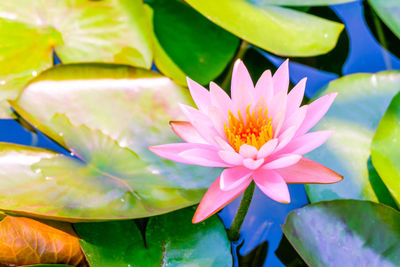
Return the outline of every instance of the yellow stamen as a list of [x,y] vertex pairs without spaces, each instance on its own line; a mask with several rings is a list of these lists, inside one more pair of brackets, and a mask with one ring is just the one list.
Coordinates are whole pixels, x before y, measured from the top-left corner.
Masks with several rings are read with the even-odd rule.
[[259,149],[267,142],[273,137],[273,132],[271,124],[271,118],[268,117],[268,111],[266,108],[264,113],[262,108],[259,109],[257,115],[254,110],[250,114],[250,103],[246,109],[246,121],[245,123],[241,114],[240,110],[238,110],[238,118],[234,116],[230,110],[229,115],[228,125],[225,123],[224,127],[226,136],[229,142],[238,153],[240,148],[243,144],[251,145]]

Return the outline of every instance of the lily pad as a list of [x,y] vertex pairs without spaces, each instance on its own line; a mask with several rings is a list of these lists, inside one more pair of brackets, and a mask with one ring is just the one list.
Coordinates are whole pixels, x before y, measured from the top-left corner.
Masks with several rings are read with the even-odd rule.
[[77,62],[114,62],[149,68],[152,60],[151,43],[149,30],[148,19],[144,14],[144,7],[141,0],[109,0],[99,1],[77,0],[51,0],[47,1],[14,0],[12,1],[0,1],[0,100],[2,116],[6,116],[8,107],[6,100],[15,98],[26,82],[39,73],[52,65],[53,49],[64,63]]
[[[12,102],[12,107],[30,123],[77,156],[81,162],[62,157],[51,160],[42,160],[33,166],[33,171],[40,169],[44,176],[62,180],[59,193],[49,191],[47,195],[43,192],[49,183],[43,178],[34,191],[28,185],[22,188],[28,195],[20,198],[18,211],[24,211],[39,216],[50,216],[60,220],[75,221],[104,220],[145,217],[160,214],[192,205],[198,203],[205,191],[219,174],[220,169],[195,166],[172,162],[159,157],[148,150],[148,145],[180,142],[169,126],[168,121],[184,119],[177,103],[192,104],[187,90],[179,87],[168,78],[151,71],[118,65],[97,64],[61,65],[45,72],[30,83],[16,101]],[[0,208],[6,210],[16,210],[4,194],[4,201],[0,202]],[[41,199],[41,205],[35,204],[36,199]],[[7,188],[7,181],[4,181],[3,189]],[[50,201],[49,198],[61,199]]]
[[368,163],[370,156],[370,145],[376,129],[393,96],[400,90],[400,71],[389,71],[375,74],[360,74],[348,75],[331,82],[326,89],[320,92],[324,94],[337,91],[339,93],[333,104],[325,116],[313,130],[334,130],[335,132],[323,146],[307,154],[308,158],[315,160],[343,175],[344,179],[340,183],[325,185],[306,185],[307,193],[311,202],[344,198],[345,199],[357,199],[377,201],[380,194],[384,194],[388,191],[372,186]]
[[215,216],[200,224],[192,224],[191,219],[194,212],[194,208],[189,208],[175,212],[150,218],[143,237],[134,221],[124,221],[100,223],[82,223],[73,225],[82,238],[80,242],[84,252],[91,266],[173,266],[218,266],[225,267],[232,266],[232,256],[230,252],[230,245],[223,224]]
[[[235,54],[239,44],[239,38],[226,31],[205,18],[191,7],[179,0],[152,0],[150,5],[154,12],[152,19],[157,48],[163,50],[169,58],[185,75],[202,84],[207,84],[222,73]],[[155,62],[158,68],[162,71],[167,68],[164,74],[173,73],[163,57],[158,58],[159,53],[155,52]],[[177,79],[181,84],[186,84],[186,80],[182,80],[181,75],[178,75]],[[174,75],[170,76],[175,79]]]
[[382,119],[377,129],[371,145],[371,154],[372,162],[380,176],[399,205],[400,201],[400,94],[397,94],[393,99],[390,105]]
[[209,0],[187,0],[186,2],[206,17],[218,25],[245,40],[259,47],[279,55],[290,56],[313,56],[323,54],[333,49],[343,28],[342,24],[290,9],[270,5],[257,5],[257,1],[243,0],[221,0],[217,1]]
[[330,5],[339,4],[357,1],[358,0],[251,0],[249,1],[258,5],[272,5],[291,6],[323,6]]
[[383,1],[379,0],[368,0],[368,2],[373,8],[380,18],[393,32],[400,40],[400,2],[397,0],[387,0]]
[[400,221],[400,213],[391,208],[384,205],[368,201],[350,200],[336,200],[316,203],[294,211],[289,214],[285,223],[282,228],[288,239],[309,266],[375,266],[396,267],[400,261]]

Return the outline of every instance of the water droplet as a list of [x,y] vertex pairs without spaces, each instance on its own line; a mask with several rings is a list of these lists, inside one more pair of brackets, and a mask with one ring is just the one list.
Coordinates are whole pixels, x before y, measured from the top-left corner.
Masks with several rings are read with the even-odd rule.
[[59,136],[63,136],[63,135],[62,131],[60,134],[59,132]]
[[397,138],[393,138],[392,142],[393,140],[393,142],[397,142]]
[[120,200],[121,202],[125,202],[125,200],[121,198]]
[[41,173],[41,169],[37,169],[36,168],[35,173],[39,174],[37,173]]
[[326,32],[324,35],[324,38],[328,38],[328,34]]
[[72,152],[71,151],[70,156],[74,156],[76,155]]
[[32,76],[35,76],[33,77],[37,76],[37,72],[35,71],[34,71],[32,72]]
[[158,170],[152,170],[151,173],[154,174],[160,174],[160,171]]
[[6,82],[7,81],[4,80],[0,81],[0,85],[4,85]]
[[45,180],[49,180],[47,181],[54,179],[51,177],[45,177]]

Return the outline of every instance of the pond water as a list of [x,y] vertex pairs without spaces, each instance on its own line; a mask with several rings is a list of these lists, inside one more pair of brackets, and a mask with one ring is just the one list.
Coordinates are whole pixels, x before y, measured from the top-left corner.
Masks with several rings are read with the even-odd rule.
[[[376,39],[369,21],[370,12],[361,1],[351,3],[331,6],[329,12],[336,14],[337,18],[345,24],[346,28],[339,41],[339,47],[342,51],[333,51],[329,54],[305,60],[297,59],[291,61],[290,66],[291,79],[292,83],[296,83],[303,77],[308,76],[307,97],[311,98],[317,91],[331,80],[335,79],[342,75],[361,72],[376,72],[389,69],[400,69],[400,60],[390,52],[384,49]],[[240,257],[242,261],[250,261],[255,266],[259,266],[260,262],[264,262],[264,266],[285,266],[274,253],[281,242],[282,232],[280,227],[291,210],[304,206],[308,203],[306,193],[303,185],[289,185],[292,200],[291,204],[283,204],[272,201],[256,188],[253,201],[250,207],[248,215],[242,227],[242,239],[233,246],[233,252],[239,251],[242,256],[254,251],[249,258]],[[0,141],[48,148],[68,155],[68,152],[50,140],[41,133],[33,134],[26,130],[13,120],[0,120]],[[218,214],[227,228],[229,227],[240,201],[240,196]],[[254,48],[251,49],[261,54],[271,63],[276,66],[285,60]],[[342,57],[338,56],[340,62],[332,62],[332,64],[341,64],[338,68],[331,67],[329,60],[336,57],[335,53],[342,53],[347,52]],[[318,62],[314,64],[320,66],[319,62],[323,62],[322,66],[327,66],[322,69],[316,69],[311,62]],[[293,253],[289,250],[285,250],[283,243],[281,253]],[[258,245],[260,249],[254,252]],[[390,33],[388,37],[390,42]]]

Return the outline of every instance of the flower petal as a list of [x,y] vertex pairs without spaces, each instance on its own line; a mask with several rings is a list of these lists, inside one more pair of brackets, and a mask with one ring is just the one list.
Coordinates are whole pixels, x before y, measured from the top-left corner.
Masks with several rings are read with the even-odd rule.
[[275,147],[275,152],[279,151],[280,150],[283,148],[291,141],[295,134],[297,129],[296,126],[291,126],[284,132],[279,136],[279,142],[276,148]]
[[287,104],[287,94],[285,91],[281,90],[275,95],[274,96],[271,103],[268,108],[268,115],[272,117],[273,118],[283,111],[286,112]]
[[272,75],[270,70],[266,70],[261,76],[257,82],[255,88],[255,99],[259,99],[264,98],[269,104],[271,100],[272,102],[273,94],[273,86]]
[[189,121],[197,131],[202,138],[210,144],[217,145],[215,141],[215,137],[219,135],[209,117],[196,109],[186,105],[180,104],[181,109],[184,114]]
[[263,169],[259,169],[253,173],[253,179],[258,187],[259,187],[261,191],[269,197],[274,200],[283,203],[290,203],[290,196],[289,191],[287,185],[284,180],[277,172]]
[[256,160],[255,160],[251,158],[248,158],[243,160],[243,164],[247,169],[254,170],[260,167],[264,162],[264,158],[263,158]]
[[224,129],[225,122],[225,118],[222,112],[218,107],[214,106],[209,106],[208,109],[208,115],[212,122],[214,127],[216,130],[220,135],[221,136],[225,136],[225,127]]
[[193,223],[198,223],[206,219],[214,214],[220,210],[240,194],[246,189],[251,182],[251,179],[246,180],[241,184],[231,190],[226,191],[220,190],[220,178],[219,176],[209,188],[201,200],[192,220]]
[[243,161],[243,157],[235,151],[228,151],[222,150],[224,151],[219,151],[218,154],[222,160],[229,164],[234,165],[242,165]]
[[288,69],[289,64],[289,60],[288,59],[283,62],[274,74],[273,77],[273,82],[274,94],[282,90],[285,92],[286,95],[288,89],[289,83],[289,67]]
[[190,164],[194,164],[189,160],[180,156],[181,153],[188,150],[200,148],[200,149],[215,150],[213,146],[204,144],[188,143],[173,143],[171,144],[167,144],[156,146],[151,146],[150,145],[149,150],[158,155],[167,159],[183,163]]
[[222,160],[219,156],[217,151],[208,149],[194,148],[196,149],[192,149],[184,151],[180,153],[179,154],[180,157],[189,161],[193,163],[191,164],[209,167],[230,167],[231,165]]
[[285,168],[292,165],[296,164],[301,158],[301,156],[292,154],[283,154],[285,155],[281,155],[279,158],[271,160],[271,161],[262,166],[263,169],[274,169]]
[[209,91],[199,84],[187,77],[187,81],[189,90],[192,97],[197,107],[203,112],[207,114],[208,107],[211,103]]
[[314,161],[310,160],[306,158],[302,158],[299,162],[293,165],[286,168],[278,169],[275,171],[280,174],[287,183],[318,183],[322,184],[329,183],[335,183],[340,181],[344,178],[342,176],[330,169]]
[[240,148],[239,150],[239,154],[243,156],[245,158],[252,158],[252,159],[256,158],[258,151],[256,147],[247,144],[243,144]]
[[223,113],[227,119],[229,115],[228,111],[233,109],[232,105],[232,101],[228,94],[216,84],[212,81],[210,84],[210,93],[211,103],[213,106],[217,106]]
[[276,147],[278,143],[278,139],[271,139],[261,147],[257,154],[257,159],[264,158],[265,158],[271,154],[274,150]]
[[231,91],[232,100],[234,104],[236,109],[241,111],[242,114],[245,114],[246,108],[249,104],[254,104],[254,85],[250,76],[250,75],[242,61],[239,58],[234,65],[232,76]]
[[183,140],[190,143],[198,143],[207,144],[207,142],[201,137],[197,131],[190,122],[184,121],[172,121],[171,120],[170,125],[172,129],[175,133],[177,135]]
[[296,134],[298,136],[299,136],[305,133],[311,129],[326,113],[333,102],[338,93],[334,92],[319,98],[310,104],[309,103],[306,115],[306,116],[302,124]]
[[284,131],[288,129],[290,127],[295,125],[296,131],[296,133],[298,129],[302,124],[305,118],[307,112],[308,106],[309,105],[305,105],[299,108],[294,112],[290,115],[287,115],[285,120],[281,128],[281,131]]
[[302,102],[304,95],[307,78],[304,78],[298,82],[289,93],[287,99],[287,113],[289,117],[297,108],[299,108]]
[[236,151],[232,148],[233,147],[229,144],[224,140],[221,137],[217,136],[216,135],[215,140],[218,145],[222,150],[234,152],[236,153]]
[[223,170],[220,177],[220,186],[221,190],[225,191],[229,191],[242,184],[247,180],[250,179],[250,175],[254,172],[242,167],[231,167],[233,168],[228,168]]
[[334,131],[330,130],[325,130],[327,131],[321,131],[311,132],[301,136],[295,138],[282,150],[279,152],[285,153],[302,155],[307,153],[315,149],[325,143],[328,138],[332,135]]

